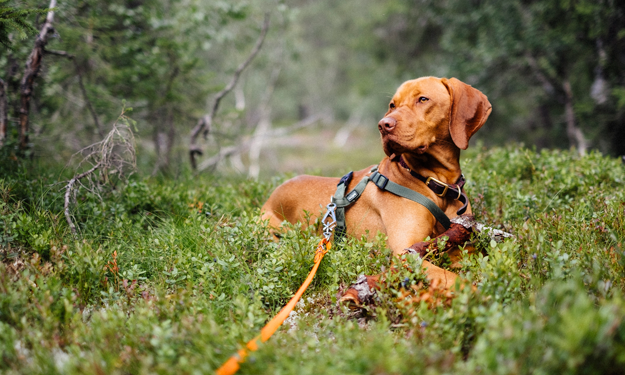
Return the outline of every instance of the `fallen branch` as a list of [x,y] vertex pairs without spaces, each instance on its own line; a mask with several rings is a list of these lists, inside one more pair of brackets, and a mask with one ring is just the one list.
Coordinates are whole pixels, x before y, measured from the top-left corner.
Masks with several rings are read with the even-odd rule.
[[75,176],[69,180],[68,184],[66,185],[66,189],[64,205],[64,210],[65,216],[71,231],[73,235],[77,234],[75,225],[73,224],[69,210],[71,192],[75,183],[81,179],[88,176],[100,167],[100,162],[87,171]]
[[406,249],[411,253],[416,254],[423,258],[430,253],[443,253],[459,246],[464,246],[466,242],[470,241],[472,233],[484,233],[490,236],[495,241],[500,242],[507,238],[515,238],[512,234],[496,229],[491,228],[476,222],[472,215],[462,215],[451,219],[451,224],[450,228],[440,235],[430,240],[417,243]]
[[269,27],[269,14],[266,14],[259,38],[247,59],[239,65],[227,86],[222,90],[216,94],[211,111],[200,119],[194,128],[192,129],[189,150],[191,164],[193,169],[197,169],[196,155],[202,155],[203,153],[200,146],[196,142],[200,133],[202,133],[205,139],[211,130],[213,120],[219,107],[221,101],[236,85],[242,73],[258,53],[262,46]]
[[[79,169],[82,164],[90,164],[93,166],[88,170],[76,175],[69,180],[65,187],[64,213],[73,236],[77,234],[76,227],[71,219],[70,208],[72,193],[78,183],[101,198],[98,191],[104,184],[112,185],[111,176],[116,175],[118,180],[125,180],[136,168],[136,158],[134,142],[134,137],[129,126],[130,120],[122,113],[119,119],[114,124],[111,130],[102,141],[93,144],[76,153],[84,156],[78,164]],[[99,178],[95,181],[91,178],[95,171],[99,170]],[[89,178],[90,183],[86,185],[80,181],[85,178]],[[123,124],[118,123],[121,120]]]

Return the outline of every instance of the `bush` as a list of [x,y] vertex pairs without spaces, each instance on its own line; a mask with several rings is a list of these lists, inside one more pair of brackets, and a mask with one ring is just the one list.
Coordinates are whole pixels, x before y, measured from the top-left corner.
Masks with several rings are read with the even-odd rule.
[[[281,308],[308,275],[319,236],[314,228],[289,227],[280,242],[273,242],[264,223],[259,222],[259,208],[279,181],[259,182],[230,178],[182,178],[176,181],[133,178],[101,197],[80,190],[73,215],[80,230],[77,239],[70,234],[63,215],[62,192],[56,189],[54,174],[34,168],[5,174],[0,180],[0,244],[3,263],[0,267],[0,369],[7,373],[144,373],[204,373],[213,371],[246,341],[256,336],[265,322]],[[351,238],[326,254],[316,278],[284,328],[249,358],[239,373],[534,373],[617,373],[625,364],[624,244],[625,234],[625,171],[620,161],[594,153],[582,158],[569,151],[532,151],[517,146],[472,153],[463,162],[468,191],[478,221],[513,232],[518,238],[498,244],[479,238],[475,245],[484,254],[465,258],[461,272],[466,284],[476,285],[476,290],[466,287],[451,301],[433,308],[426,303],[403,303],[401,287],[423,283],[423,275],[402,270],[379,295],[378,306],[356,315],[335,304],[338,294],[361,274],[376,274],[389,269],[391,257],[383,235],[373,241]]]

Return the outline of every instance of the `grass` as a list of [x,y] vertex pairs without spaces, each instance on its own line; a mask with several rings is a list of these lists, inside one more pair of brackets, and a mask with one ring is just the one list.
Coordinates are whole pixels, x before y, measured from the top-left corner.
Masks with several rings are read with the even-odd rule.
[[[291,228],[279,243],[272,242],[264,225],[257,221],[260,206],[282,179],[255,181],[213,176],[164,180],[135,177],[126,185],[105,193],[103,202],[87,192],[79,192],[74,216],[81,235],[73,239],[62,214],[62,192],[53,173],[34,168],[0,174],[0,369],[1,373],[132,373],[211,373],[243,343],[255,336],[267,320],[281,308],[309,273],[318,236],[312,229]],[[465,259],[461,275],[478,287],[476,292],[466,288],[447,306],[430,309],[424,304],[398,303],[400,290],[390,287],[379,293],[377,307],[355,315],[335,305],[337,295],[361,274],[376,274],[389,267],[390,257],[383,235],[373,242],[355,238],[326,255],[317,276],[291,319],[241,367],[240,374],[277,373],[283,374],[516,373],[621,373],[625,365],[625,240],[625,168],[620,161],[594,153],[582,158],[569,151],[534,151],[515,146],[505,148],[477,149],[463,159],[468,191],[478,220],[517,234],[517,240],[498,244],[484,239],[475,240],[486,255]],[[416,284],[422,276],[405,274],[396,276]]]

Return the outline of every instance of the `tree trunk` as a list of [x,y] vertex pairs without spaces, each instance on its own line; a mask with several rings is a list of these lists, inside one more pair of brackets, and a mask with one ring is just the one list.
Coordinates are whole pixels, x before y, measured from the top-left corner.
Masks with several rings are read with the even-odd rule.
[[265,108],[262,112],[261,118],[256,128],[250,148],[249,152],[250,164],[248,174],[249,178],[258,179],[260,171],[260,156],[265,137],[271,128],[271,117],[270,115],[271,111]]
[[[46,20],[39,34],[36,39],[34,48],[29,56],[21,83],[21,102],[19,114],[20,118],[20,124],[19,129],[20,137],[19,142],[20,150],[24,150],[28,147],[29,119],[30,102],[33,92],[34,86],[34,82],[41,69],[41,65],[45,47],[47,43],[49,34],[54,33],[54,29],[52,25],[54,20],[54,11],[50,10],[47,15]],[[49,8],[56,8],[56,0],[51,0]]]
[[576,147],[578,152],[581,156],[585,155],[587,150],[587,143],[581,130],[576,124],[575,115],[573,105],[573,96],[571,86],[569,81],[567,78],[562,85],[565,95],[565,115],[567,135],[568,136],[570,145]]

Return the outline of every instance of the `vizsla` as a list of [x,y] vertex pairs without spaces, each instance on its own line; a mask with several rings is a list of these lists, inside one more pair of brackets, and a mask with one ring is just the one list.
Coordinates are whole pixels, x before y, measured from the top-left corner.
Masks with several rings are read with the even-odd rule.
[[[397,90],[390,102],[388,111],[378,124],[384,152],[387,156],[380,162],[378,171],[391,181],[420,193],[431,200],[450,218],[457,216],[457,212],[468,203],[455,199],[461,195],[462,185],[454,185],[460,180],[462,175],[459,161],[460,149],[466,149],[470,138],[486,121],[491,111],[491,106],[486,96],[476,89],[454,78],[423,77],[403,83]],[[356,202],[346,210],[345,217],[348,234],[359,237],[364,234],[373,237],[380,231],[388,236],[388,245],[395,255],[405,254],[411,245],[443,233],[445,229],[423,205],[385,191],[370,183]],[[262,208],[262,220],[269,220],[271,227],[278,228],[284,220],[305,225],[314,223],[335,192],[339,178],[320,177],[304,175],[290,179],[276,189]],[[452,288],[458,276],[425,260],[421,263],[425,274],[429,280],[446,288]],[[438,194],[414,175],[434,178],[438,187],[445,186],[437,181],[456,187],[456,196]],[[366,175],[371,174],[372,166],[354,173],[347,190],[351,190]],[[470,205],[466,208],[466,214],[471,212]]]

